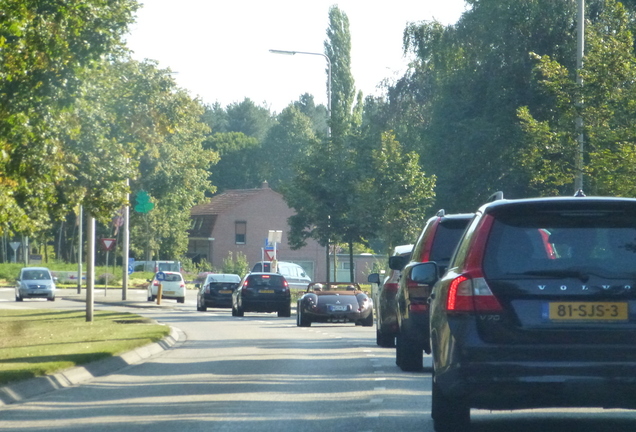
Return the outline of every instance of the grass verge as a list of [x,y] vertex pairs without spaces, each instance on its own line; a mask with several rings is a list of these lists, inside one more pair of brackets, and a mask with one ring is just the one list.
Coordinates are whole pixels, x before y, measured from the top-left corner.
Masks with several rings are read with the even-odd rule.
[[148,319],[135,314],[106,311],[94,311],[93,322],[86,322],[86,311],[47,310],[0,310],[0,381],[0,385],[44,375],[105,358],[118,355],[138,347],[160,340],[171,332],[169,327],[155,323]]

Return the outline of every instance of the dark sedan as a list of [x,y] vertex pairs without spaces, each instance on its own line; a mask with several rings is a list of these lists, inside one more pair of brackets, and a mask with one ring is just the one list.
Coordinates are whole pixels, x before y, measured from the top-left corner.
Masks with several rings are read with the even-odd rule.
[[360,289],[359,284],[345,283],[311,283],[302,297],[297,302],[297,327],[309,327],[312,322],[331,323],[343,323],[352,322],[357,325],[368,326],[373,326],[373,303],[370,297]]
[[232,294],[232,316],[243,317],[245,312],[277,312],[279,317],[291,317],[291,293],[286,279],[281,275],[273,273],[248,273],[241,281],[238,288]]
[[197,296],[197,311],[206,311],[208,307],[213,308],[232,308],[232,293],[239,285],[241,280],[239,276],[235,274],[208,274],[203,284],[197,284],[198,291]]

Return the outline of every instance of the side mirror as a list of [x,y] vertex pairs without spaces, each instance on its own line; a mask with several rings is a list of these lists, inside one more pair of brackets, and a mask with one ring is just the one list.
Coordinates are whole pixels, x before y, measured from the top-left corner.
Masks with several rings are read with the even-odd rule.
[[380,284],[380,277],[378,273],[373,273],[368,275],[368,282],[374,284]]
[[195,288],[199,289],[201,286],[201,284],[200,283],[196,283],[195,286]]
[[415,265],[410,268],[407,275],[408,279],[414,282],[419,284],[423,284],[431,286],[435,284],[439,278],[438,273],[439,272],[437,264],[433,262],[428,262],[424,263],[420,263]]

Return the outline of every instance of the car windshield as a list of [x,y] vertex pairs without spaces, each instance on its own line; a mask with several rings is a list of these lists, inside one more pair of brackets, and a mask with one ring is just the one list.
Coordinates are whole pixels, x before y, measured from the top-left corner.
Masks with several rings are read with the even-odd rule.
[[493,226],[484,257],[484,271],[487,276],[494,278],[515,275],[520,277],[575,278],[585,281],[592,275],[608,278],[631,278],[635,276],[636,250],[636,222],[619,215],[613,217],[611,213],[596,217],[562,217],[556,214],[552,217],[532,217],[532,215],[522,215],[497,219]]
[[51,278],[50,273],[46,270],[27,270],[23,272],[22,279],[27,280],[50,280]]

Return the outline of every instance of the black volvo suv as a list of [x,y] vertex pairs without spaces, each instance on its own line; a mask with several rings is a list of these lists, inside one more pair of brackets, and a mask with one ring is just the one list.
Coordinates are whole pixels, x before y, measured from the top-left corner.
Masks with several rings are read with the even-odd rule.
[[561,197],[514,200],[496,200],[481,207],[462,238],[446,273],[439,279],[435,263],[420,264],[409,275],[416,282],[434,285],[430,298],[430,338],[433,358],[432,415],[437,432],[468,430],[471,408],[502,410],[549,407],[579,407],[636,408],[636,199],[596,197]]

